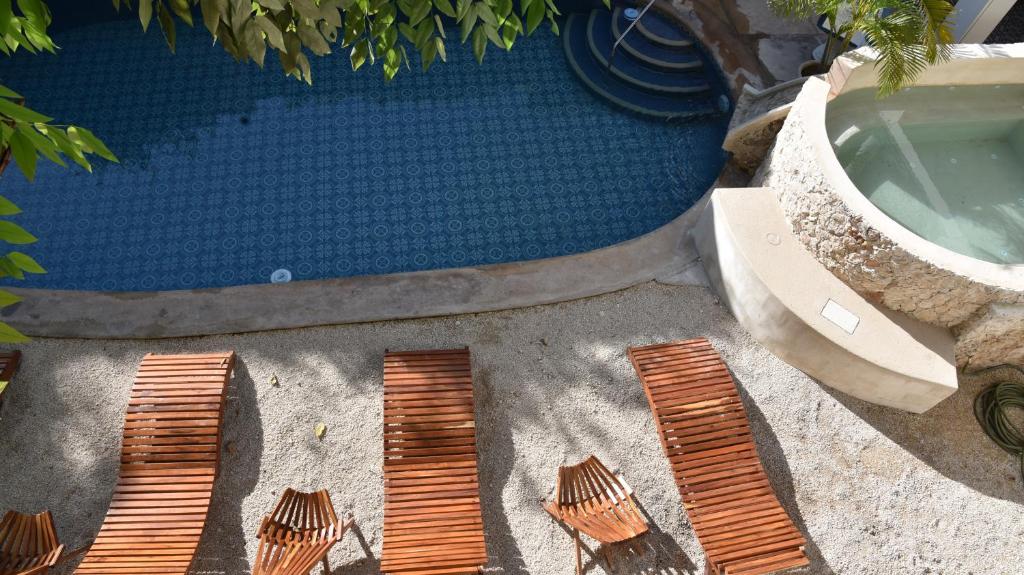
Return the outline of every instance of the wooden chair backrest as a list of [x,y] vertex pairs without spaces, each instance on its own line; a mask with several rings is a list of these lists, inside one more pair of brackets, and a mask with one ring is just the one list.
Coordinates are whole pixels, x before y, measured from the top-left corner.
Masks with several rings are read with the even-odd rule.
[[760,460],[743,403],[728,368],[717,352],[705,338],[679,342],[630,348],[628,353],[644,387],[666,455],[670,462],[683,504],[705,552],[710,573],[721,575],[760,575],[810,564],[804,550],[806,541],[777,499]]
[[631,488],[617,477],[600,462],[597,457],[592,455],[576,466],[560,467],[554,505],[559,519],[604,544],[620,542],[639,536],[648,531],[647,523],[632,497]]
[[56,563],[61,554],[63,547],[58,540],[50,511],[45,511],[34,515],[24,514],[14,511],[7,511],[0,521],[0,575],[10,575],[42,572]]
[[259,545],[253,570],[253,575],[305,575],[326,556],[330,549],[343,535],[344,529],[340,524],[327,491],[323,490],[312,493],[304,493],[287,488],[272,513],[264,519],[257,534]]
[[17,350],[0,353],[0,405],[2,405],[4,395],[9,383],[12,380],[20,365],[21,356],[21,352]]

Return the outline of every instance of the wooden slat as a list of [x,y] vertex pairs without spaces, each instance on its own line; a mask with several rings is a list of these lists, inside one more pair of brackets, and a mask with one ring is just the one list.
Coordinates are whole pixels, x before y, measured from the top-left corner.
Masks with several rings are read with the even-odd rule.
[[740,395],[726,365],[709,341],[701,338],[673,343],[629,348],[629,356],[641,380],[658,428],[662,445],[672,467],[681,498],[706,555],[711,573],[719,575],[763,575],[810,564],[803,548],[807,542],[782,507],[774,493],[760,461]]
[[221,433],[226,390],[234,364],[234,352],[220,354],[148,355],[142,361],[130,397],[123,437],[120,474],[107,515],[95,541],[74,572],[83,575],[124,575],[145,573],[183,575],[188,572],[205,525],[219,462]]
[[381,566],[381,573],[408,575],[471,575],[477,573],[487,560],[479,495],[472,377],[469,350],[452,350],[386,353],[384,360],[384,475],[385,487],[384,538]]

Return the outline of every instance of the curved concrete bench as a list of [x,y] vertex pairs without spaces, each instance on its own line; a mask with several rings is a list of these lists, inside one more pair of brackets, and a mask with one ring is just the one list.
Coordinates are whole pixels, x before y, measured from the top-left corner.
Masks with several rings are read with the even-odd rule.
[[793,234],[772,191],[766,188],[716,189],[693,234],[711,283],[738,320],[759,342],[783,360],[825,384],[863,400],[920,413],[954,393],[957,387],[953,337],[947,330],[922,323],[907,316],[873,305],[829,272],[803,246]]

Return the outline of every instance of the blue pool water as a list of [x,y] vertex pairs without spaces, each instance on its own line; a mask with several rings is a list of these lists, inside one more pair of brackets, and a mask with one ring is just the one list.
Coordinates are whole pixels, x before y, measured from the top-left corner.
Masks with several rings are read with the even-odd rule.
[[283,267],[302,280],[489,264],[573,254],[622,242],[658,228],[689,208],[710,187],[724,160],[720,147],[728,118],[723,116],[682,124],[644,119],[611,106],[587,90],[568,68],[558,39],[544,29],[505,54],[491,47],[481,68],[467,48],[450,41],[448,64],[437,63],[428,74],[405,71],[386,86],[378,68],[351,73],[346,54],[313,59],[313,87],[284,77],[269,53],[267,70],[234,62],[202,29],[179,28],[178,54],[170,55],[155,25],[145,36],[134,21],[114,21],[64,29],[54,34],[62,49],[58,56],[22,54],[0,62],[0,81],[23,94],[30,106],[57,119],[91,128],[122,159],[119,165],[96,160],[94,174],[41,162],[36,182],[30,185],[12,166],[0,180],[0,192],[25,210],[15,220],[41,239],[26,249],[50,271],[17,284],[26,287],[103,290],[189,289],[269,282],[272,271]]

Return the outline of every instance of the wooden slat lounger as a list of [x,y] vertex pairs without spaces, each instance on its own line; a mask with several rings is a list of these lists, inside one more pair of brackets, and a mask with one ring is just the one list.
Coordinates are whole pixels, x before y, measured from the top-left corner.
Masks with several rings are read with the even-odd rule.
[[469,350],[457,350],[386,353],[384,361],[384,467],[385,501],[381,573],[408,575],[473,575],[487,562],[480,504],[474,419],[473,387]]
[[214,481],[217,475],[225,395],[235,357],[233,352],[214,354],[176,355],[147,355],[143,360],[132,390],[126,416],[119,476],[108,513],[95,541],[74,573],[83,575],[184,574],[188,571],[205,525]]
[[21,351],[15,350],[14,351],[4,352],[0,353],[0,408],[3,404],[5,391],[20,365],[21,355]]
[[707,572],[716,575],[760,575],[806,565],[810,562],[804,552],[805,540],[778,501],[767,478],[756,449],[743,405],[734,381],[721,357],[705,338],[673,343],[630,348],[629,356],[641,380],[650,405],[685,508],[707,556]]

